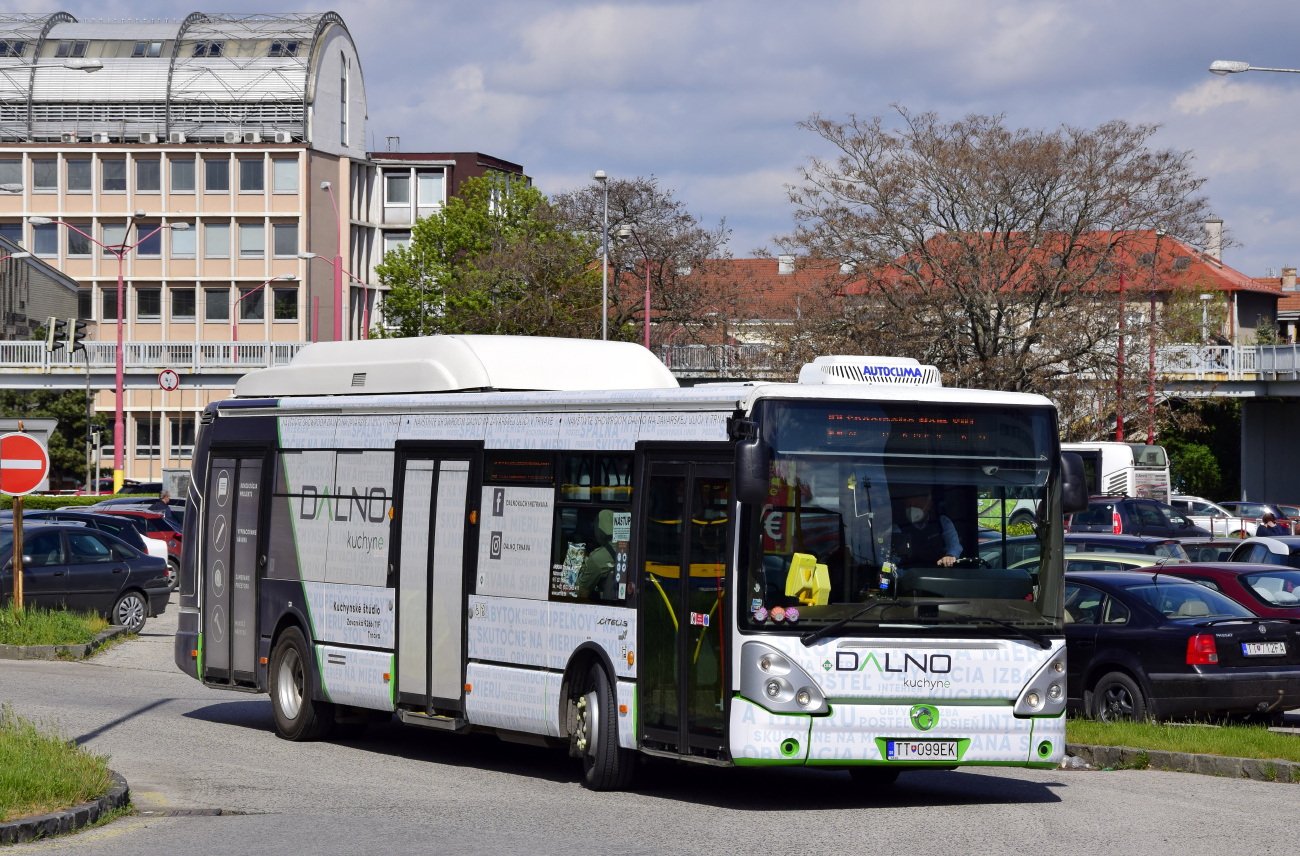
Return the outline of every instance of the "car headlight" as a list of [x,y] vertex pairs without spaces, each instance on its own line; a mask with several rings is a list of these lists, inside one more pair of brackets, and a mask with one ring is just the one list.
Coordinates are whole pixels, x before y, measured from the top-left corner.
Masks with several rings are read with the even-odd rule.
[[761,642],[746,642],[742,649],[741,676],[741,695],[774,713],[798,713],[802,714],[823,713],[828,710],[826,699],[811,677],[788,657],[771,646]]

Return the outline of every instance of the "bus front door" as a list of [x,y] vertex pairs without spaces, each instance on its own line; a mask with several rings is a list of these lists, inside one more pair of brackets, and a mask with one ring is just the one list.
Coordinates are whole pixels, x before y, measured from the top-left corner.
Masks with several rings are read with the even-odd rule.
[[463,711],[462,643],[464,630],[463,585],[468,527],[470,456],[463,452],[412,451],[404,452],[399,464],[401,477],[394,517],[393,543],[397,546],[396,566],[398,593],[397,639],[397,703],[425,713]]
[[258,650],[258,579],[266,558],[260,551],[261,493],[264,457],[215,453],[211,460],[204,511],[203,636],[203,680],[207,682],[255,686]]
[[730,466],[725,464],[650,462],[643,516],[644,572],[639,598],[642,633],[638,688],[642,742],[646,747],[686,754],[718,757],[725,749],[727,713],[726,644],[729,618],[725,606],[730,536]]

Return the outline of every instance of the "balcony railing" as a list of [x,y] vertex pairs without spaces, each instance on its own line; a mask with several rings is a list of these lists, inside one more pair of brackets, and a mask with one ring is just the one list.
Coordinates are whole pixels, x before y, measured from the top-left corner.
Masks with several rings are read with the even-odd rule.
[[[180,371],[198,372],[205,370],[248,370],[288,364],[294,355],[309,343],[295,342],[128,342],[124,343],[123,361],[125,370],[159,370],[169,368]],[[0,341],[0,369],[38,369],[44,371],[67,371],[86,370],[88,360],[90,370],[112,370],[116,364],[117,346],[116,342],[85,342],[86,352],[69,355],[64,348],[47,353],[44,341]]]

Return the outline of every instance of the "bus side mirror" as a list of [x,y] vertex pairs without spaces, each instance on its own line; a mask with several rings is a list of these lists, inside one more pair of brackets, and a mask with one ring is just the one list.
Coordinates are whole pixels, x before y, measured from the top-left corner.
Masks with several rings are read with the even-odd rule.
[[741,502],[761,505],[767,501],[769,495],[770,473],[770,447],[760,437],[737,442],[736,450],[735,477],[734,481],[736,498]]
[[1083,460],[1079,454],[1064,451],[1061,456],[1062,490],[1062,514],[1070,514],[1088,511],[1089,492]]

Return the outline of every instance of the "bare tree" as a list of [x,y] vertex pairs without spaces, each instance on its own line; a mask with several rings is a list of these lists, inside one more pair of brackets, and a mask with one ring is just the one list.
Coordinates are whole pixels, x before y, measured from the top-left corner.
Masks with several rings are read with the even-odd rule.
[[1107,408],[1103,388],[1115,378],[1121,307],[1110,286],[1142,237],[1157,233],[1199,242],[1207,204],[1188,152],[1153,150],[1147,145],[1156,127],[1111,121],[1092,129],[1065,126],[1052,131],[1007,128],[1003,116],[972,115],[951,123],[895,106],[901,122],[893,129],[880,117],[839,122],[816,116],[801,124],[840,151],[832,161],[813,157],[787,195],[795,207],[795,231],[778,241],[784,249],[802,254],[802,263],[827,272],[815,294],[803,302],[804,322],[776,334],[782,355],[794,366],[813,353],[850,352],[913,356],[939,366],[951,385],[1043,393],[1060,403],[1064,427]]

